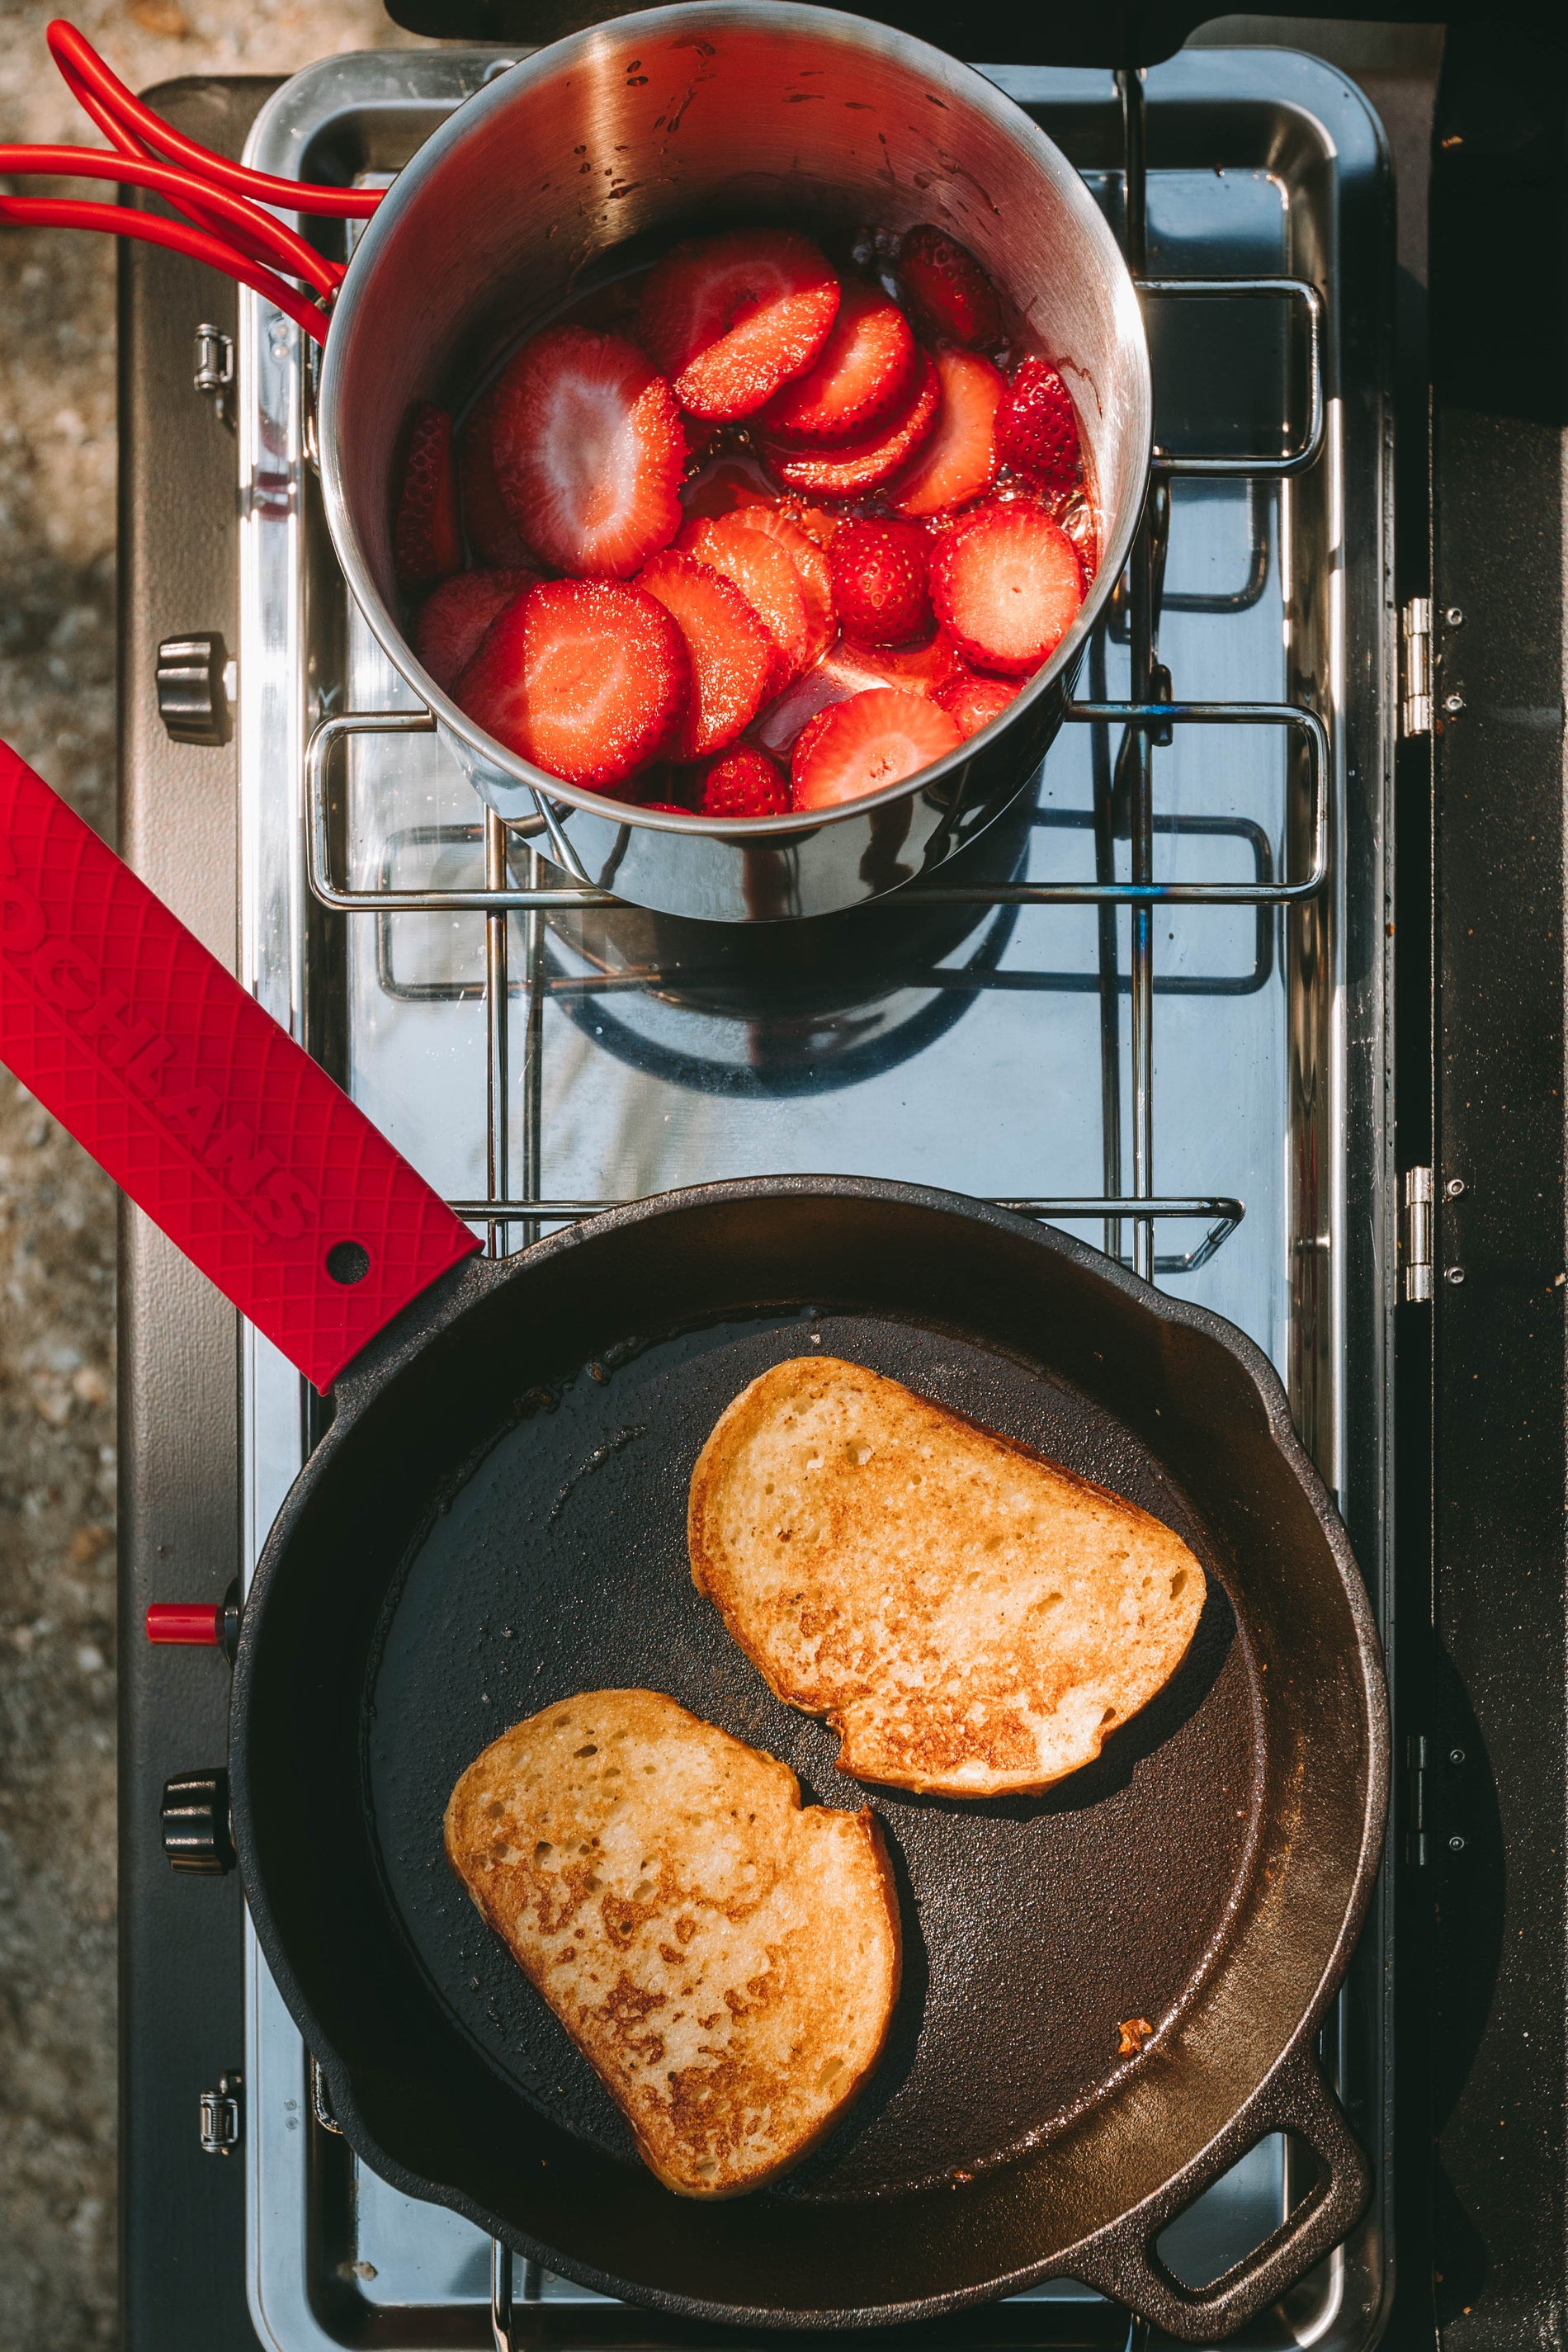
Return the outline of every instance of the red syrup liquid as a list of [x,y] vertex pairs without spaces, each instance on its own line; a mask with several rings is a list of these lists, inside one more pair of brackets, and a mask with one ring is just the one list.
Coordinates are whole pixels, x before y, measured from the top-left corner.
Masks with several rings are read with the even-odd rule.
[[[791,748],[809,719],[826,706],[873,688],[894,687],[930,695],[964,673],[967,664],[940,622],[923,642],[899,648],[863,646],[838,634],[819,658],[761,709],[731,750],[750,745],[767,752],[788,774]],[[892,518],[898,511],[883,488],[852,499],[813,500],[774,483],[765,468],[750,420],[710,426],[689,418],[689,459],[680,495],[688,518],[716,518],[748,506],[769,506],[826,551],[844,521]],[[1045,508],[1078,548],[1087,596],[1098,568],[1100,536],[1092,467],[1080,434],[1078,479],[1066,490],[1046,494],[999,468],[990,488],[964,504],[922,520],[933,539],[982,503],[1023,499]],[[464,419],[523,342],[551,325],[572,324],[636,341],[643,283],[660,255],[647,251],[633,268],[595,279],[533,325],[497,362],[463,412]],[[894,265],[899,239],[888,233],[865,231],[842,243],[819,239],[835,268],[874,281],[903,307]],[[636,805],[651,802],[697,808],[701,772],[658,760],[603,797]],[[1005,290],[999,289],[1004,340],[981,352],[1005,376],[1026,356],[1052,357],[1028,334]],[[1022,689],[1026,677],[1005,681]],[[600,268],[615,268],[613,255]]]

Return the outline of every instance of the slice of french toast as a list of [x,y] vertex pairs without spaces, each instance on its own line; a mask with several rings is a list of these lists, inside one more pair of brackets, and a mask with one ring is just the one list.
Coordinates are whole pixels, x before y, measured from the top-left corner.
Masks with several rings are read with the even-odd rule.
[[729,2197],[757,2188],[800,2161],[855,2099],[881,2055],[900,1984],[900,1944],[897,1903],[881,1833],[872,1815],[803,1807],[791,1769],[647,1689],[579,1694],[519,1724],[485,1749],[458,1781],[445,1813],[446,1853],[479,1908],[551,2006],[630,2122],[641,2156],[667,2187],[684,2196]]
[[862,1366],[816,1356],[787,1360],[753,1381],[723,1412],[699,1458],[689,1487],[689,1538],[693,1580],[720,1607],[731,1632],[780,1698],[828,1719],[840,1735],[839,1769],[867,1781],[966,1798],[1041,1790],[1097,1757],[1107,1732],[1142,1707],[1169,1679],[1187,1651],[1205,1602],[1205,1577],[1191,1549],[1169,1528],[1140,1508]]

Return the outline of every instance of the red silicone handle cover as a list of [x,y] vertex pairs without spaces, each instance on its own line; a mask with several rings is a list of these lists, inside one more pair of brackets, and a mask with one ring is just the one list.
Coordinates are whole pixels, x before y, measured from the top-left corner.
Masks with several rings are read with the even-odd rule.
[[474,1236],[329,1077],[79,817],[9,747],[0,743],[0,1058],[187,1255],[319,1389],[433,1280],[479,1246]]

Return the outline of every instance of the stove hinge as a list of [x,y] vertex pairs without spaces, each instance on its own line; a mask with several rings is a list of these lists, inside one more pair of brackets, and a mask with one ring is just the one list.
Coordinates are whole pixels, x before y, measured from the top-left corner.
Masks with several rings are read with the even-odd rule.
[[1403,1181],[1400,1250],[1400,1296],[1407,1302],[1430,1302],[1433,1295],[1434,1171],[1428,1165],[1406,1169]]
[[1433,652],[1432,636],[1433,600],[1428,596],[1416,596],[1406,601],[1402,616],[1402,664],[1400,731],[1402,739],[1430,736],[1433,727]]
[[1428,1832],[1426,1818],[1426,1779],[1429,1746],[1425,1735],[1411,1736],[1406,1742],[1406,1812],[1405,1845],[1406,1860],[1415,1866],[1425,1867],[1428,1859]]
[[242,2078],[238,2073],[226,2072],[221,2075],[217,2088],[200,2094],[200,2144],[204,2153],[226,2157],[239,2145],[241,2135],[241,2108]]
[[214,403],[219,420],[232,432],[237,428],[232,398],[235,377],[235,350],[233,339],[211,322],[203,322],[195,328],[193,365],[194,390]]

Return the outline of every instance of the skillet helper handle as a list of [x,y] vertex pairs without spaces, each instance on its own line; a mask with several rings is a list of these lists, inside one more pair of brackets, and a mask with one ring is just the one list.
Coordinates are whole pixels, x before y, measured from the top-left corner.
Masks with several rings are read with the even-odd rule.
[[321,1391],[403,1308],[479,1243],[322,1070],[11,748],[0,742],[0,1058],[195,1264]]
[[[1284,2063],[1265,2089],[1170,2190],[1095,2240],[1088,2261],[1075,2260],[1073,2274],[1123,2304],[1152,2326],[1183,2342],[1207,2344],[1229,2335],[1280,2296],[1350,2232],[1366,2208],[1373,2189],[1370,2167],[1335,2095],[1326,2083],[1310,2037]],[[1153,2242],[1173,2220],[1265,2136],[1275,2131],[1291,2134],[1310,2144],[1321,2167],[1321,2177],[1277,2231],[1201,2291],[1185,2287],[1161,2263]]]

